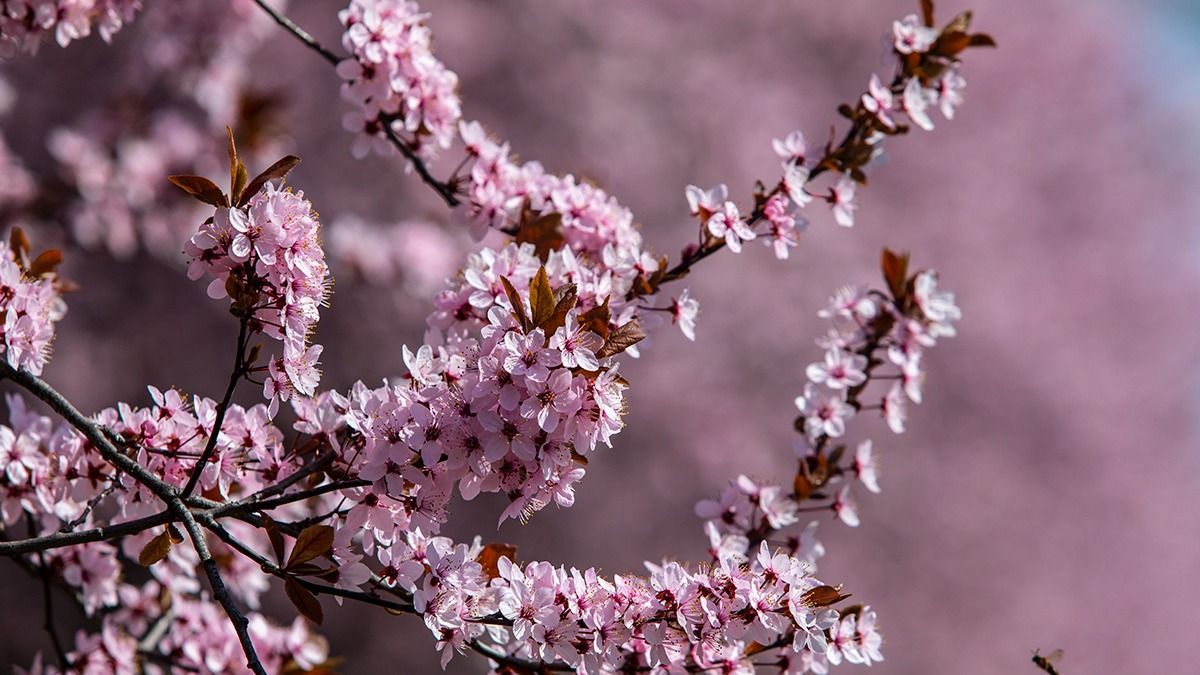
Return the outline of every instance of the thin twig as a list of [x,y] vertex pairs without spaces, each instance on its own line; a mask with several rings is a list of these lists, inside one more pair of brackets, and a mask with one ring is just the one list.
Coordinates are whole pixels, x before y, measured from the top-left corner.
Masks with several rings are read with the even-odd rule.
[[261,8],[282,27],[291,33],[305,45],[319,54],[332,65],[336,66],[344,58],[338,56],[333,52],[319,43],[314,37],[262,0],[255,0],[256,4]]
[[182,492],[183,497],[189,496],[194,490],[204,469],[211,460],[216,448],[225,417],[238,383],[245,373],[245,356],[249,318],[243,315],[239,322],[239,332],[234,366],[230,378],[224,398],[217,407],[212,432],[204,449],[196,463]]
[[48,535],[20,540],[0,542],[0,556],[6,557],[39,551],[43,551],[81,544],[103,541],[137,534],[146,530],[173,521],[173,516],[168,510],[153,515],[113,525],[96,527],[87,530],[72,532],[59,532]]

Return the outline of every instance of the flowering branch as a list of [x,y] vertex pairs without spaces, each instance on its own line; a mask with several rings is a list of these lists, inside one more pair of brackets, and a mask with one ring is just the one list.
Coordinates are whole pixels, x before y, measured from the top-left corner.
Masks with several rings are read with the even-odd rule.
[[[0,260],[0,309],[5,312],[1,374],[47,403],[68,422],[57,427],[10,397],[10,426],[0,426],[0,451],[8,460],[0,480],[0,513],[8,526],[27,514],[28,537],[0,544],[0,552],[28,567],[34,553],[45,584],[52,569],[101,626],[67,653],[52,635],[64,669],[131,670],[141,662],[202,671],[306,671],[327,668],[328,647],[311,629],[323,621],[322,594],[419,617],[435,637],[444,665],[459,651],[475,650],[502,672],[746,672],[760,666],[796,673],[882,660],[874,611],[814,576],[823,550],[810,525],[781,543],[775,537],[808,512],[829,511],[849,526],[859,522],[848,479],[879,491],[875,448],[864,440],[849,459],[841,440],[852,416],[877,407],[895,432],[903,431],[906,401],[921,402],[922,353],[953,332],[960,311],[931,270],[909,274],[907,257],[884,252],[885,290],[842,289],[823,315],[835,322],[798,404],[797,473],[789,487],[738,478],[716,499],[699,503],[712,558],[705,565],[649,564],[645,575],[613,575],[519,559],[511,545],[457,542],[440,534],[456,499],[501,492],[509,501],[498,518],[527,521],[551,503],[568,508],[593,456],[623,429],[628,381],[619,373],[623,360],[639,356],[650,331],[668,317],[692,339],[699,305],[685,290],[665,308],[645,300],[717,251],[761,237],[783,258],[805,222],[797,210],[822,199],[844,227],[854,223],[854,194],[885,137],[933,125],[926,108],[936,105],[948,119],[961,101],[960,52],[992,41],[969,31],[969,13],[935,30],[931,2],[893,26],[897,73],[886,87],[875,76],[857,105],[841,107],[851,129],[811,164],[800,132],[775,141],[783,177],[757,188],[746,216],[724,186],[685,191],[700,237],[675,264],[646,250],[631,213],[601,188],[512,159],[509,147],[462,117],[456,76],[433,55],[431,33],[416,3],[398,0],[352,0],[340,15],[347,58],[342,60],[262,0],[255,1],[275,22],[335,66],[356,111],[347,116],[357,152],[399,152],[449,206],[461,205],[477,236],[493,228],[512,236],[504,246],[477,251],[436,297],[425,344],[401,348],[406,373],[373,388],[359,381],[345,392],[319,390],[321,345],[311,342],[331,285],[315,209],[285,178],[300,159],[288,154],[252,179],[229,133],[229,188],[202,176],[176,175],[170,181],[211,210],[186,244],[191,279],[207,279],[209,296],[228,303],[240,323],[234,367],[220,402],[150,387],[151,406],[119,405],[88,419],[38,377],[57,318],[53,255],[26,263],[27,245],[14,245]],[[288,629],[254,611],[263,592],[278,580],[299,615]],[[432,177],[426,162],[460,142],[464,159],[446,182]],[[246,408],[232,402],[237,383],[261,373],[263,401]],[[134,559],[149,570],[150,581],[138,589],[121,575]],[[284,401],[295,411],[292,443],[274,420]],[[278,341],[278,352],[258,367],[260,334]],[[825,195],[812,186],[822,173],[841,174]],[[868,383],[892,383],[876,406]],[[113,509],[95,509],[110,493]]]

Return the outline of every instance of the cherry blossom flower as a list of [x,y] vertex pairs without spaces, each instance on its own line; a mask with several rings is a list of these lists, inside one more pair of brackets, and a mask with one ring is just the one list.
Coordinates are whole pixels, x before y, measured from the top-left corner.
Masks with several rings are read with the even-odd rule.
[[877,75],[873,74],[869,83],[868,93],[863,94],[861,101],[864,108],[873,114],[882,126],[888,129],[894,129],[896,125],[891,113],[895,105],[894,98],[891,90],[883,85]]
[[879,463],[878,454],[871,440],[868,439],[860,443],[856,448],[853,467],[856,475],[866,488],[877,495],[881,491],[878,483]]
[[826,199],[831,206],[836,222],[843,227],[851,227],[854,223],[854,213],[857,207],[854,201],[857,183],[847,176],[842,176],[835,185],[831,188],[830,193]]
[[911,14],[903,19],[893,22],[894,46],[897,52],[904,54],[922,53],[927,52],[937,39],[939,33],[934,29],[925,25],[917,15]]
[[671,308],[672,322],[678,325],[681,331],[687,339],[695,341],[695,323],[699,313],[699,301],[690,297],[690,291],[685,288],[678,297],[673,299]]
[[754,239],[756,235],[749,225],[742,218],[736,205],[730,201],[726,201],[707,219],[707,229],[713,236],[724,239],[730,250],[736,253],[740,252],[742,242]]
[[817,384],[823,384],[828,387],[836,390],[845,389],[859,385],[866,381],[867,377],[864,371],[867,364],[867,358],[861,355],[848,353],[840,349],[831,349],[826,352],[824,362],[810,364],[806,371],[807,378]]

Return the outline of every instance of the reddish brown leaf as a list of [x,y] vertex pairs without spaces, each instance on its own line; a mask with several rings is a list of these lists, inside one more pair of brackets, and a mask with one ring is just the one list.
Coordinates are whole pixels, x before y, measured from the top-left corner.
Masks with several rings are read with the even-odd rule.
[[52,249],[44,252],[37,256],[30,265],[28,271],[31,276],[37,278],[54,272],[56,267],[63,262],[63,254],[58,249]]
[[807,606],[811,608],[827,607],[850,597],[850,594],[840,594],[841,586],[835,587],[825,585],[813,588],[804,593],[801,597],[802,602]]
[[236,169],[231,190],[231,194],[243,195],[248,181],[248,171],[245,165],[239,159]]
[[282,565],[284,560],[284,548],[285,544],[283,535],[274,520],[266,515],[262,515],[263,526],[268,536],[277,563]]
[[530,243],[534,245],[536,255],[544,261],[548,259],[548,255],[552,251],[561,249],[565,242],[561,224],[562,217],[561,213],[549,213],[541,216],[525,218],[515,234],[515,241],[519,244]]
[[923,22],[928,27],[932,27],[935,25],[934,12],[934,5],[933,0],[921,0],[921,7]]
[[229,158],[230,168],[230,184],[231,190],[230,194],[236,196],[240,192],[236,189],[239,160],[237,153],[234,135],[230,126],[226,126],[227,136],[227,153]]
[[524,302],[519,294],[509,280],[505,277],[501,275],[500,280],[505,290],[506,295],[512,306],[512,312],[514,317],[525,332],[529,332],[532,328],[525,307]]
[[637,320],[633,320],[611,331],[605,343],[595,355],[599,358],[604,358],[624,352],[625,350],[643,340],[647,335]]
[[323,621],[323,611],[320,603],[316,596],[294,579],[286,579],[285,584],[285,591],[289,599],[301,615],[319,626]]
[[593,308],[584,313],[581,319],[581,323],[584,328],[599,335],[604,339],[607,339],[609,332],[610,313],[608,303],[608,298],[606,297],[604,303]]
[[334,531],[332,527],[325,525],[311,525],[303,530],[297,538],[287,562],[287,568],[307,562],[327,553],[333,545]]
[[143,547],[138,556],[138,563],[144,567],[148,567],[166,558],[172,546],[172,537],[165,529],[164,531],[152,539]]
[[283,178],[301,161],[299,157],[292,155],[287,155],[273,164],[249,182],[237,198],[236,202],[237,206],[244,206],[268,181]]
[[543,329],[548,340],[560,327],[565,325],[566,316],[575,306],[578,300],[576,284],[566,284],[555,291],[555,306],[551,317],[539,325]]
[[12,228],[10,235],[10,249],[13,253],[15,258],[18,262],[22,261],[29,252],[31,245],[24,231],[21,227],[17,226]]
[[905,294],[905,289],[909,256],[907,253],[898,254],[884,247],[881,258],[881,264],[884,279],[894,298],[899,301]]
[[531,324],[535,327],[541,326],[553,316],[556,304],[553,290],[549,282],[545,267],[541,266],[531,283],[529,291],[530,303],[530,316]]
[[971,38],[967,33],[960,31],[944,33],[940,36],[932,49],[933,52],[947,57],[955,57],[965,49],[970,43]]
[[809,498],[814,491],[814,487],[809,479],[805,476],[803,472],[798,472],[795,476],[793,484],[793,488],[794,492],[793,497],[796,501],[803,501]]
[[969,46],[974,47],[995,47],[997,46],[995,41],[989,34],[983,33],[970,34]]
[[202,202],[219,207],[229,207],[229,202],[218,186],[210,180],[201,176],[181,175],[167,177],[170,182]]
[[498,563],[501,557],[506,557],[511,561],[515,561],[515,557],[517,549],[515,545],[503,543],[488,543],[476,558],[476,562],[480,563],[489,580],[497,578],[500,573],[498,567]]

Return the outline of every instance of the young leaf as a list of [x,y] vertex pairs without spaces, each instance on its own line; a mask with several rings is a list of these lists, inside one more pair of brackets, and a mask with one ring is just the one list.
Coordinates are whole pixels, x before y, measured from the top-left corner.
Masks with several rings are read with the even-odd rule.
[[934,12],[934,5],[933,0],[921,0],[921,7],[923,22],[928,27],[932,27],[935,25]]
[[635,319],[611,331],[605,343],[595,355],[599,358],[605,358],[622,352],[646,338],[646,333]]
[[311,525],[303,530],[297,538],[285,567],[289,568],[312,560],[328,552],[332,546],[334,537],[334,532],[332,527],[325,525]]
[[531,283],[529,292],[530,300],[530,318],[533,326],[538,327],[545,323],[553,316],[556,304],[553,290],[549,282],[545,267],[541,266]]
[[219,207],[229,207],[229,202],[218,186],[210,180],[200,176],[182,175],[168,176],[170,182],[202,202]]
[[529,333],[532,329],[525,308],[524,302],[510,281],[505,276],[500,276],[500,280],[504,288],[509,301],[512,306],[512,314],[524,332]]
[[967,33],[960,31],[944,33],[940,36],[932,49],[933,52],[947,57],[954,57],[964,50],[970,44],[971,38]]
[[604,303],[593,308],[584,313],[580,320],[581,323],[584,328],[599,335],[604,339],[607,339],[609,332],[610,313],[608,303],[608,298],[606,297]]
[[300,162],[300,158],[293,155],[287,155],[273,164],[249,182],[237,198],[236,206],[244,206],[268,181],[283,178]]
[[548,339],[561,327],[565,325],[566,316],[575,306],[578,300],[576,284],[566,284],[558,289],[554,294],[556,302],[553,313],[549,319],[540,326],[545,332]]
[[230,126],[226,126],[227,136],[227,149],[230,165],[230,186],[231,190],[230,195],[235,197],[240,193],[236,187],[237,183],[238,167],[240,163],[237,153],[234,135]]
[[515,560],[515,556],[517,549],[516,545],[501,543],[489,543],[483,547],[476,560],[482,567],[485,574],[489,580],[497,578],[500,573],[498,567],[498,562],[501,557],[508,557],[510,561]]
[[904,291],[907,278],[907,270],[909,257],[908,253],[898,254],[884,247],[881,258],[881,264],[884,279],[894,298],[899,301],[905,295]]
[[37,256],[30,265],[28,271],[30,276],[37,278],[53,272],[58,265],[62,263],[63,259],[63,254],[58,249],[52,249],[44,252]]
[[164,531],[152,539],[143,547],[138,556],[138,563],[144,567],[148,567],[166,558],[172,546],[172,541],[171,536],[168,531]]
[[31,245],[23,229],[18,226],[14,226],[10,234],[10,247],[15,259],[19,262],[23,260],[25,255],[29,252]]
[[246,166],[239,160],[237,165],[232,188],[231,195],[243,195],[248,179],[248,172]]
[[535,253],[541,260],[545,261],[551,251],[561,249],[565,242],[561,224],[562,217],[561,213],[551,213],[533,218],[525,218],[516,233],[515,240],[518,244],[531,243],[535,246]]
[[801,601],[807,606],[811,608],[816,608],[829,606],[848,598],[851,594],[844,594],[840,593],[841,587],[834,587],[825,585],[813,588],[806,592],[801,597]]
[[323,622],[323,611],[320,603],[316,596],[294,579],[286,579],[285,584],[285,591],[289,599],[296,608],[300,614],[312,622],[319,625]]
[[995,40],[988,34],[982,33],[971,34],[969,40],[969,46],[974,47],[997,47]]
[[943,35],[956,32],[968,32],[973,15],[970,10],[966,10],[955,17],[943,30]]
[[797,501],[803,501],[809,498],[814,491],[814,487],[810,481],[803,472],[799,472],[794,476],[793,487],[793,498]]
[[268,515],[262,515],[263,526],[266,531],[272,547],[276,562],[282,565],[284,558],[284,538],[276,523]]

